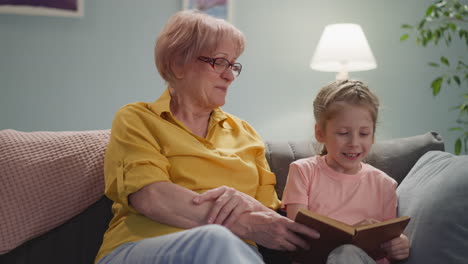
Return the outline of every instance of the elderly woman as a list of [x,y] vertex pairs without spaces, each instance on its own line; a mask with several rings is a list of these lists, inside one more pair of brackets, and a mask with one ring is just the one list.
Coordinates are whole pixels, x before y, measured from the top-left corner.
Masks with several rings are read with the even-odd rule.
[[275,176],[269,169],[266,159],[262,140],[248,123],[223,111],[220,107],[224,105],[229,86],[242,71],[242,64],[235,62],[244,49],[244,36],[240,31],[226,21],[193,11],[182,11],[172,16],[159,36],[155,48],[156,67],[168,86],[159,99],[151,103],[135,103],[124,106],[117,112],[113,122],[111,136],[105,158],[105,193],[113,202],[113,218],[104,236],[102,245],[96,258],[97,263],[263,263],[256,247],[256,242],[268,248],[290,251],[309,247],[302,237],[318,238],[318,233],[275,212],[280,203],[274,190]]

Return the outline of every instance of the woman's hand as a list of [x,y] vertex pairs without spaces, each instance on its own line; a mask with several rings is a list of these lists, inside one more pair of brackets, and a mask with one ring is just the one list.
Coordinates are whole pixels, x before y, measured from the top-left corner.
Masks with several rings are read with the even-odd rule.
[[246,212],[265,211],[271,210],[264,206],[258,201],[252,197],[244,193],[229,187],[223,186],[205,192],[197,196],[192,200],[195,204],[199,205],[206,201],[215,201],[207,217],[207,224],[218,224],[223,225],[229,228],[232,224],[236,222],[240,215]]
[[401,234],[400,236],[382,244],[382,248],[387,252],[387,258],[394,260],[401,260],[406,259],[409,255],[410,247],[409,240],[405,235]]
[[296,251],[298,248],[309,249],[309,244],[299,235],[315,239],[319,238],[319,233],[312,229],[301,224],[297,223],[290,219],[282,216],[272,210],[271,211],[253,212],[242,214],[238,221],[232,226],[231,231],[240,237],[245,239],[249,239],[265,247],[278,250],[289,251]]

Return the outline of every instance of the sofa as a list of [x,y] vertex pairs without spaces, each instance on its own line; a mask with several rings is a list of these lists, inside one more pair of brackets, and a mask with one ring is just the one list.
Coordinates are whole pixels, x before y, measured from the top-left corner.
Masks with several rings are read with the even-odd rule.
[[[102,240],[102,236],[112,216],[111,208],[112,202],[104,196],[103,167],[103,156],[110,134],[110,130],[47,132],[43,131],[25,132],[8,129],[0,131],[0,236],[0,264],[51,263],[92,263]],[[412,245],[410,257],[401,263],[468,263],[468,156],[456,156],[444,151],[444,141],[435,131],[411,137],[377,141],[366,161],[385,172],[398,182],[399,207],[398,215],[411,215],[412,219],[405,231]],[[276,192],[281,197],[287,176],[289,165],[293,160],[315,155],[321,147],[314,141],[265,141],[267,161],[277,178]],[[289,263],[288,254],[260,247],[266,263]]]

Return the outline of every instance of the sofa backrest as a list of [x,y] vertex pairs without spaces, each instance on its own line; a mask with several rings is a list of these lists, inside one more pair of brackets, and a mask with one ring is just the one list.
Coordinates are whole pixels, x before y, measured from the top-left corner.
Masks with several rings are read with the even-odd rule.
[[[11,166],[9,159],[14,158],[8,151],[18,150],[13,144],[21,144],[22,148],[30,147],[27,154],[29,158],[23,161],[25,166],[35,166],[34,162],[45,158],[49,163],[46,167],[42,166],[40,171],[34,171],[33,175],[49,180],[52,172],[47,168],[56,170],[65,163],[63,159],[55,159],[53,153],[57,154],[57,149],[69,153],[64,159],[76,158],[80,167],[96,169],[83,169],[80,176],[72,161],[66,164],[74,166],[68,168],[74,175],[63,173],[55,176],[66,178],[71,176],[86,180],[85,184],[93,184],[92,192],[86,188],[81,189],[83,193],[71,195],[77,199],[92,195],[94,201],[85,201],[90,205],[84,212],[80,213],[74,208],[70,208],[71,214],[69,219],[63,219],[60,226],[48,226],[51,230],[47,230],[41,227],[40,232],[28,233],[29,237],[23,236],[22,245],[7,253],[0,256],[0,263],[10,264],[39,263],[92,263],[102,241],[102,237],[112,216],[111,209],[112,202],[103,195],[103,172],[95,168],[102,168],[102,161],[110,130],[69,132],[46,132],[42,134],[35,132],[27,133],[3,129],[0,133],[0,159],[2,166]],[[444,150],[444,144],[440,136],[433,131],[425,134],[412,137],[382,141],[375,144],[368,158],[368,162],[401,182],[416,161],[426,152],[432,150]],[[317,153],[320,146],[316,143],[301,141],[278,142],[266,141],[266,156],[272,171],[276,174],[277,182],[276,190],[281,198],[290,163],[294,160],[311,156]],[[57,210],[66,210],[63,199],[48,199],[48,194],[37,198],[37,193],[28,192],[32,202],[46,203],[49,208],[56,206]],[[9,215],[7,217],[31,221],[37,220],[34,214]],[[7,181],[16,175],[0,170],[0,181]],[[70,152],[70,142],[76,142],[80,147]],[[5,201],[2,197],[6,192],[0,192],[0,201]],[[14,229],[23,227],[13,222]],[[43,153],[49,149],[54,150],[49,153]],[[65,193],[62,197],[71,197]],[[26,171],[22,168],[17,171]]]
[[[365,162],[366,162],[383,171],[396,180],[399,184],[404,178],[419,158],[428,151],[435,150],[444,151],[444,144],[443,140],[439,134],[435,132],[429,132],[427,133],[410,137],[379,141],[374,144],[370,153]],[[271,169],[276,175],[277,182],[276,187],[277,195],[281,198],[286,181],[290,163],[298,159],[310,157],[321,152],[321,145],[316,142],[304,141],[265,141],[266,151],[266,156]]]

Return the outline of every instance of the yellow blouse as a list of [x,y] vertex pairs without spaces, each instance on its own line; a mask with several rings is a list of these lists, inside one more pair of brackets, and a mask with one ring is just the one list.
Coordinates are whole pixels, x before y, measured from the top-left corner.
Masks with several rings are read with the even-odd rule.
[[224,185],[232,187],[253,197],[269,208],[276,209],[281,205],[274,189],[276,181],[275,176],[270,170],[265,157],[264,143],[255,131],[248,123],[217,108],[212,112],[206,138],[202,138],[194,134],[171,114],[169,106],[171,97],[167,88],[160,98],[152,103],[135,103],[124,106],[117,112],[113,122],[110,141],[105,156],[104,172],[105,176],[105,193],[114,203],[112,208],[114,215],[104,236],[103,243],[96,258],[96,262],[121,244],[176,232],[183,229],[153,221],[138,212],[128,204],[128,195],[149,184],[161,181],[169,181],[199,193]]

